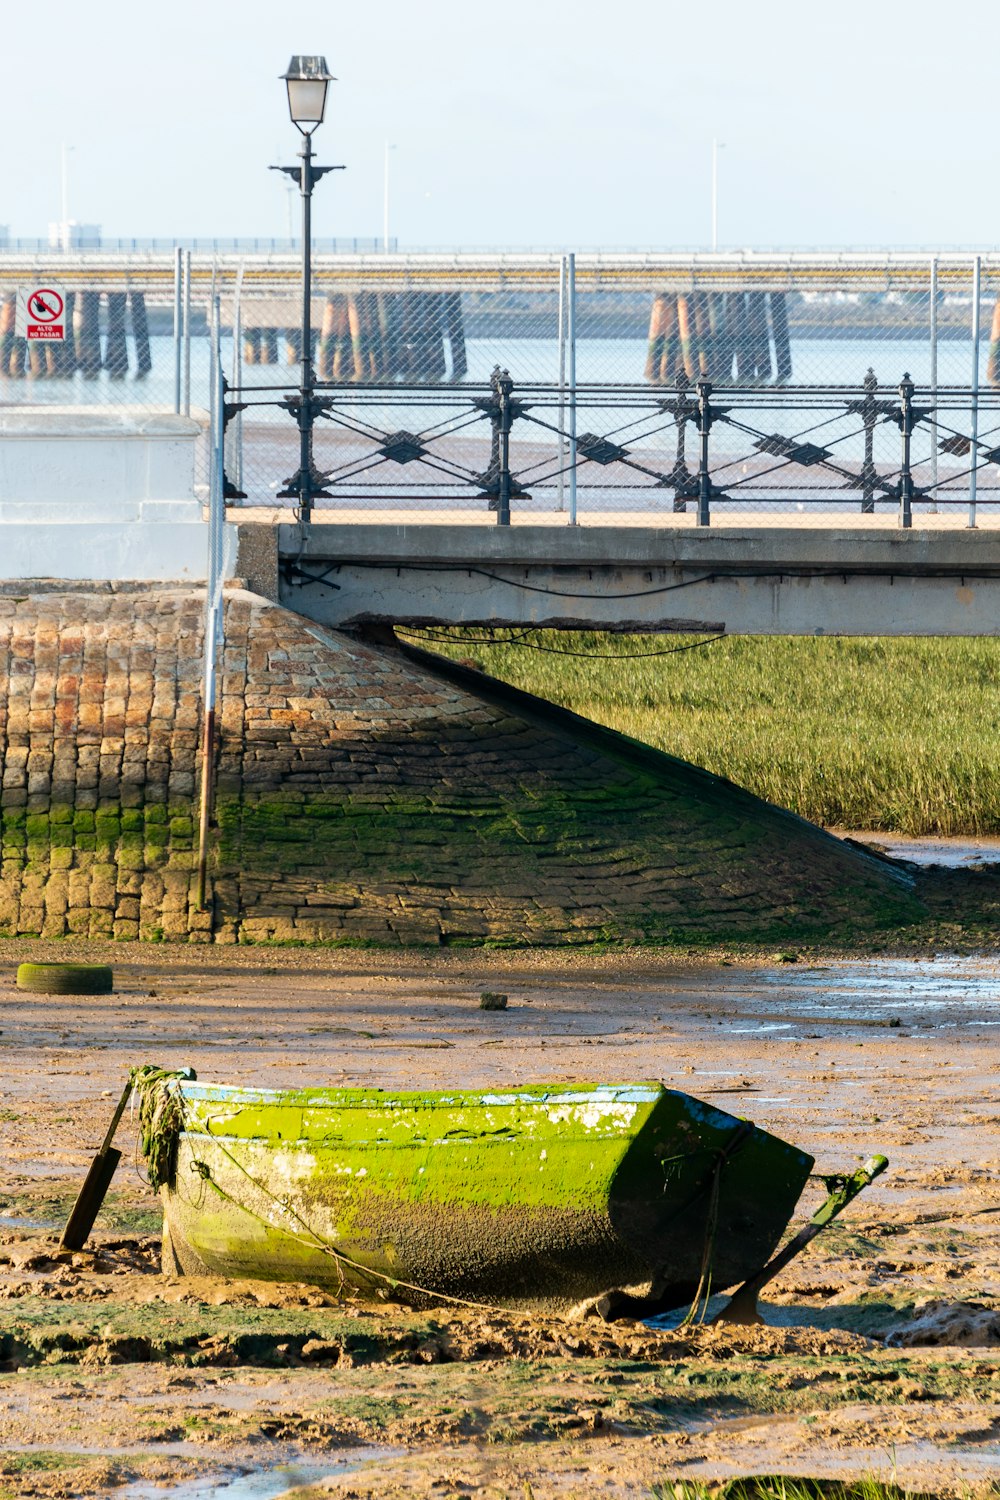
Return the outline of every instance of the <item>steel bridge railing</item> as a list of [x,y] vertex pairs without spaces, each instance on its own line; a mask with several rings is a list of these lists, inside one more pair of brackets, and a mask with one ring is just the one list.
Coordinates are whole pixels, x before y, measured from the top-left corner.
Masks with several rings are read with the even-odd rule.
[[[704,526],[753,513],[790,524],[831,524],[846,517],[875,518],[861,524],[975,525],[1000,504],[1000,391],[918,387],[906,374],[892,386],[882,386],[870,369],[857,386],[715,387],[709,379],[679,375],[673,386],[520,384],[497,366],[487,387],[318,384],[320,411],[313,442],[324,489],[314,504],[315,520],[442,519],[573,524],[619,520]],[[221,408],[229,504],[235,508],[271,507],[293,519],[295,498],[281,495],[296,467],[298,431],[293,420],[295,387],[248,385],[228,387]]]

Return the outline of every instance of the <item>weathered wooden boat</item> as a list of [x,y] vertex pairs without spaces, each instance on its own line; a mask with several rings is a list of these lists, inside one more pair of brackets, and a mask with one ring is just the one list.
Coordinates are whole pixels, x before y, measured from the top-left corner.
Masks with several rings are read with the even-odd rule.
[[710,1287],[717,1291],[745,1280],[764,1264],[787,1224],[814,1162],[810,1156],[744,1120],[656,1083],[519,1087],[508,1092],[408,1092],[331,1088],[274,1091],[206,1084],[178,1075],[138,1069],[143,1144],[153,1184],[163,1190],[165,1271],[305,1282],[329,1288],[349,1287],[419,1302],[444,1297],[498,1305],[558,1309],[598,1300],[606,1313],[681,1306]]

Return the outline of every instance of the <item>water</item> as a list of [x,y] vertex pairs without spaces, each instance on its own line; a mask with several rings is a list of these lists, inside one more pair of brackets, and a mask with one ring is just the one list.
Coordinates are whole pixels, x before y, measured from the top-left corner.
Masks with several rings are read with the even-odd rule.
[[138,1482],[119,1491],[123,1500],[161,1500],[165,1495],[181,1500],[272,1500],[295,1488],[317,1483],[336,1474],[351,1473],[373,1457],[384,1456],[382,1450],[360,1449],[352,1452],[349,1458],[325,1461],[321,1463],[293,1461],[258,1469],[250,1473],[214,1475],[185,1481],[166,1490],[161,1484]]
[[[438,466],[371,462],[373,449],[391,432],[433,433],[436,456],[472,475],[488,467],[490,427],[483,414],[471,421],[467,398],[453,391],[406,390],[364,395],[348,385],[336,391],[340,420],[316,423],[317,462],[334,470],[343,503],[423,509],[451,499],[468,504],[476,490],[461,473],[453,480]],[[717,421],[710,444],[714,480],[731,498],[712,503],[717,514],[755,506],[788,511],[857,509],[857,495],[847,499],[839,476],[821,467],[793,467],[756,449],[757,434],[806,439],[830,450],[835,461],[856,472],[864,453],[861,421],[843,410],[844,401],[794,409],[781,389],[763,388],[731,414],[753,431]],[[626,399],[611,392],[578,396],[578,432],[610,437],[652,472],[586,461],[579,469],[580,508],[660,513],[672,504],[672,492],[655,484],[673,465],[677,435],[673,417],[658,406],[673,394],[666,388],[644,386],[645,339],[579,339],[577,369],[580,384],[630,384],[640,389]],[[885,399],[895,399],[899,380],[905,371],[920,385],[930,379],[930,350],[927,338],[869,338],[792,339],[794,382],[860,388],[869,364],[875,368]],[[171,336],[151,337],[152,371],[147,378],[34,380],[0,376],[0,408],[6,405],[130,406],[174,410],[174,346]],[[296,460],[296,432],[290,414],[275,405],[256,405],[243,416],[242,484],[252,504],[271,503]],[[516,386],[558,381],[558,349],[554,338],[495,337],[467,340],[468,388],[481,395],[496,364],[509,369]],[[514,503],[521,512],[552,509],[558,465],[556,435],[532,420],[516,422],[512,438],[512,465],[535,500]],[[938,383],[964,385],[970,380],[971,347],[963,340],[947,340],[939,344]],[[967,458],[960,454],[939,457],[939,480],[951,483],[937,498],[962,510],[968,496]],[[209,407],[209,340],[200,336],[191,342],[191,406],[195,410]],[[242,368],[244,386],[293,388],[299,367],[283,363]],[[979,365],[983,392],[979,434],[985,442],[1000,442],[1000,414],[985,379],[989,347],[984,339]],[[875,432],[874,457],[878,470],[892,478],[900,460],[898,428],[883,422]],[[928,483],[933,432],[926,423],[914,432],[912,456],[917,484]],[[534,400],[531,416],[565,431],[568,415],[555,397]],[[961,406],[940,409],[941,436],[969,431],[970,412]],[[981,503],[1000,500],[1000,468],[986,464],[979,477]],[[232,337],[223,338],[223,368],[234,378]],[[687,427],[687,465],[695,467],[695,433]],[[879,513],[891,517],[897,505],[883,498]],[[199,457],[199,480],[208,472],[206,454]]]

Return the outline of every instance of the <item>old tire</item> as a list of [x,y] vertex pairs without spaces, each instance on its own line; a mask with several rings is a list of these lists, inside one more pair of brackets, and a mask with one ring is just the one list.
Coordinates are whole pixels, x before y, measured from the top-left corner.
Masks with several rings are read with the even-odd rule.
[[113,971],[109,965],[59,962],[51,963],[26,962],[19,965],[16,978],[17,989],[34,993],[92,995],[110,994],[113,990]]

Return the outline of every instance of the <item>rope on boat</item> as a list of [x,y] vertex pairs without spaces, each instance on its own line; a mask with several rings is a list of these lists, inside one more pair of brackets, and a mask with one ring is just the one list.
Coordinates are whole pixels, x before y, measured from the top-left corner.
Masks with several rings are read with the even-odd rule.
[[340,1279],[338,1294],[342,1294],[346,1283],[342,1268],[347,1267],[385,1285],[393,1290],[404,1289],[435,1300],[488,1312],[501,1314],[505,1311],[496,1305],[443,1293],[389,1275],[362,1264],[330,1244],[285,1200],[279,1198],[250,1174],[239,1160],[214,1137],[213,1144],[267,1199],[298,1221],[311,1237],[309,1241],[285,1226],[276,1226],[225,1190],[215,1181],[209,1163],[194,1158],[190,1165],[193,1172],[210,1185],[221,1198],[271,1230],[275,1229],[295,1241],[329,1256],[336,1262]]

